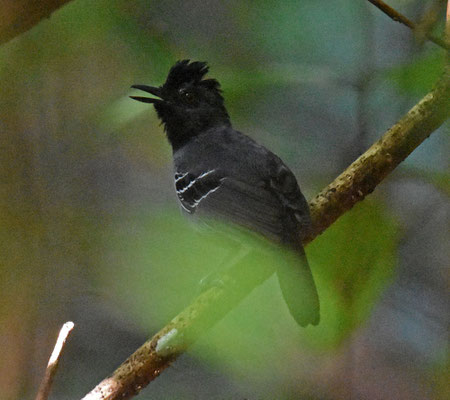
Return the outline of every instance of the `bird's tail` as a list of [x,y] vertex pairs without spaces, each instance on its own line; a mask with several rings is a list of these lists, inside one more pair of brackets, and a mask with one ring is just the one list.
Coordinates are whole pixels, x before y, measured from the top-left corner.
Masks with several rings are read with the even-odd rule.
[[300,246],[293,251],[291,250],[286,252],[286,262],[280,263],[277,269],[277,274],[283,297],[292,316],[299,325],[305,328],[308,324],[317,325],[320,320],[320,306],[318,294],[312,274],[305,254],[303,248]]

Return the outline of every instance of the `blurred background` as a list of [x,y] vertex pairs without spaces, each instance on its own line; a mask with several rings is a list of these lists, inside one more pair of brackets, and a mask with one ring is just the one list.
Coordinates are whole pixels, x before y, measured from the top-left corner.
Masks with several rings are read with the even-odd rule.
[[[152,106],[129,100],[131,84],[161,85],[174,61],[185,58],[210,62],[210,76],[219,79],[234,126],[270,148],[292,168],[309,200],[430,90],[443,68],[444,50],[433,44],[425,43],[365,1],[343,0],[261,1],[73,0],[34,28],[0,47],[0,399],[33,399],[61,324],[70,319],[76,324],[56,377],[51,399],[80,398],[117,367],[132,352],[193,300],[199,280],[220,262],[209,244],[198,240],[180,214],[172,185],[171,151]],[[322,302],[322,323],[316,328],[299,329],[289,315],[273,277],[260,287],[136,398],[143,399],[448,399],[449,195],[449,125],[441,127],[369,196],[306,248]],[[392,0],[388,3],[415,21],[429,24],[438,35],[443,30],[445,1]]]

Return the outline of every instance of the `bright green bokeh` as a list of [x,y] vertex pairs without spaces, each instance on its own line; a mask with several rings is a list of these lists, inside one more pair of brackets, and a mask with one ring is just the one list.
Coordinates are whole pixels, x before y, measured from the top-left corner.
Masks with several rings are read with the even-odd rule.
[[[342,217],[322,235],[307,247],[307,253],[317,285],[321,302],[321,322],[318,327],[299,328],[289,314],[274,276],[255,290],[235,309],[210,332],[201,338],[193,350],[194,354],[208,362],[220,365],[231,373],[247,374],[256,379],[263,379],[271,374],[275,365],[281,368],[287,357],[292,363],[304,352],[320,353],[337,348],[355,329],[366,321],[393,274],[396,262],[397,228],[391,217],[384,212],[382,206],[374,200],[366,200]],[[113,247],[119,245],[124,246],[122,264],[115,272],[113,280],[106,278],[116,294],[140,323],[150,329],[165,324],[192,301],[198,290],[198,281],[223,263],[230,255],[221,242],[221,236],[217,237],[207,231],[197,229],[183,217],[162,211],[156,216],[140,217],[145,234],[124,242],[120,240],[110,243]],[[270,250],[263,258],[269,263],[283,259],[282,253]],[[249,239],[237,232],[235,236],[242,243]],[[256,255],[252,262],[260,264],[263,259]]]

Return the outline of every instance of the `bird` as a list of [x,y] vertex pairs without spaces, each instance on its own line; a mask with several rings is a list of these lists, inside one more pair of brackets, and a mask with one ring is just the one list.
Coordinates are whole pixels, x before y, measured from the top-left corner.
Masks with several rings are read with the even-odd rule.
[[293,318],[300,326],[317,325],[320,320],[320,306],[318,292],[301,241],[311,230],[311,219],[308,204],[300,189],[294,174],[278,156],[248,136],[233,128],[225,104],[220,84],[216,79],[205,77],[210,70],[207,62],[185,60],[176,61],[170,69],[165,82],[159,87],[137,84],[130,86],[154,96],[129,96],[135,100],[153,105],[162,124],[173,153],[174,181],[177,197],[184,213],[195,218],[212,218],[253,232],[296,256],[279,261],[275,269],[283,297]]

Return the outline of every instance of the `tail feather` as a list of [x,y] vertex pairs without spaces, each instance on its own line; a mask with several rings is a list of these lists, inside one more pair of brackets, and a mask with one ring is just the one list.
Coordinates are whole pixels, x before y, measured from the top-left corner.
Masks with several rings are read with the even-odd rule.
[[286,262],[281,263],[277,269],[277,274],[282,294],[285,301],[292,316],[299,325],[305,328],[308,324],[317,325],[320,320],[320,306],[318,294],[312,274],[305,254],[303,248],[293,250],[286,253]]

